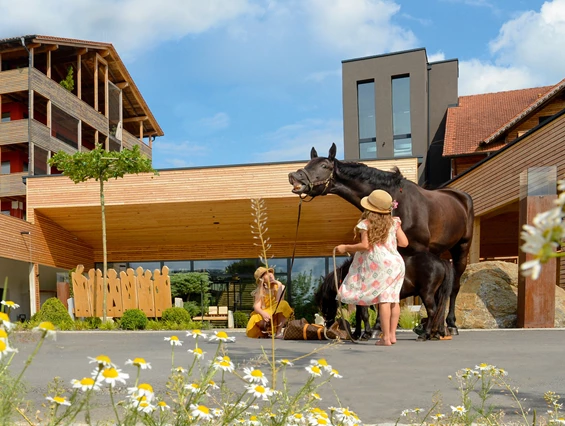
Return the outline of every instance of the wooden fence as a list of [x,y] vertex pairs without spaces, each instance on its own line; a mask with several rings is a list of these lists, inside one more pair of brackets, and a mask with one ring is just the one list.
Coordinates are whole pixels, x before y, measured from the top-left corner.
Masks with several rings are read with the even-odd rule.
[[[135,272],[130,267],[126,272],[122,271],[119,277],[115,269],[109,269],[107,279],[107,317],[122,317],[124,310],[137,308],[143,311],[148,318],[161,317],[163,310],[172,307],[171,288],[168,266],[164,266],[162,271],[156,269],[152,274],[150,270],[144,271],[142,267],[138,267]],[[103,286],[102,271],[91,269],[84,275],[84,265],[77,265],[76,272],[72,272],[72,280],[74,304],[74,312],[76,317],[99,317],[103,315],[102,309],[103,299]]]

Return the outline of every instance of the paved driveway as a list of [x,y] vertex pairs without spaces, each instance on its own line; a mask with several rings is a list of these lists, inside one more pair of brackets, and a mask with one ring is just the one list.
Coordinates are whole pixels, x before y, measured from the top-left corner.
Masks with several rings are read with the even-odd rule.
[[[417,342],[412,332],[400,333],[398,343],[391,347],[375,347],[372,342],[358,345],[348,343],[326,346],[326,342],[306,341],[276,341],[278,358],[297,358],[315,349],[322,351],[313,358],[323,357],[345,377],[332,382],[343,405],[355,410],[365,423],[395,422],[404,408],[430,408],[434,397],[441,393],[444,413],[450,410],[449,406],[459,404],[460,400],[456,385],[447,378],[459,369],[485,362],[507,370],[514,385],[518,387],[525,407],[545,413],[544,392],[550,390],[565,396],[565,330],[535,330],[463,331],[451,341],[433,342]],[[175,364],[186,366],[192,356],[185,351],[193,347],[193,339],[185,337],[185,332],[59,332],[56,342],[47,341],[24,377],[30,386],[29,397],[39,404],[43,403],[48,383],[54,376],[60,376],[65,383],[88,376],[94,364],[88,364],[88,356],[107,355],[134,378],[136,369],[123,363],[129,358],[144,357],[154,368],[142,372],[143,380],[152,384],[157,393],[164,395],[166,379],[171,367],[170,346],[163,338],[176,333],[185,344],[176,350]],[[256,363],[261,357],[261,345],[269,351],[271,341],[250,339],[240,332],[229,333],[238,339],[228,345],[229,355],[236,364]],[[35,338],[26,332],[15,336],[15,344],[20,350],[15,359],[13,370],[17,374],[34,346]],[[289,372],[289,381],[292,386],[300,385],[306,376],[304,368],[309,362],[309,358],[299,360]],[[515,410],[510,398],[499,394],[491,401],[511,415]],[[322,389],[322,407],[337,405],[334,394],[329,386]],[[217,346],[211,343],[204,343],[203,347],[210,357]],[[95,416],[102,419],[109,412],[102,407]]]

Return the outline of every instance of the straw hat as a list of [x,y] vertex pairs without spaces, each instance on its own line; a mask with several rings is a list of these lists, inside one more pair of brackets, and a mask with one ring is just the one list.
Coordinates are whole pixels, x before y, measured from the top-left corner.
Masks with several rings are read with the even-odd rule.
[[390,214],[393,208],[393,201],[391,195],[387,192],[383,190],[374,190],[370,195],[365,197],[361,199],[361,204],[363,208],[370,211],[379,213],[384,214]]
[[268,268],[268,269],[262,266],[258,268],[257,269],[254,274],[255,279],[257,284],[260,284],[260,281],[263,275],[269,272],[272,273],[274,273],[275,272],[273,268]]

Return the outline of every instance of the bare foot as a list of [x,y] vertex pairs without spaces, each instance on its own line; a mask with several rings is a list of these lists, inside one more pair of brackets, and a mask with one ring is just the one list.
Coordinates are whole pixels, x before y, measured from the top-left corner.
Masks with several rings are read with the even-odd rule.
[[375,345],[380,346],[391,346],[391,341],[387,342],[383,339],[379,340],[375,343]]
[[391,344],[395,344],[396,342],[396,338],[395,337],[390,339]]

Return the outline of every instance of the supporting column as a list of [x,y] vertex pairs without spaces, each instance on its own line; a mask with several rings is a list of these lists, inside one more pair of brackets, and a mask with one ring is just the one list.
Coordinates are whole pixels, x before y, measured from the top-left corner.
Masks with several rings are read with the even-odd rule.
[[[519,274],[518,283],[518,327],[529,328],[553,328],[555,317],[555,288],[558,282],[557,263],[555,258],[542,265],[541,272],[537,280]],[[555,206],[554,202],[557,198],[556,191],[556,167],[536,167],[524,171],[520,176],[520,196],[519,225],[521,230],[524,224],[532,224],[534,217],[539,213],[545,212]],[[519,265],[534,258],[534,256],[519,250]],[[520,241],[521,246],[524,241]]]
[[480,261],[480,257],[481,223],[481,217],[474,217],[474,224],[472,241],[469,253],[469,262],[470,264],[474,263],[478,263]]

